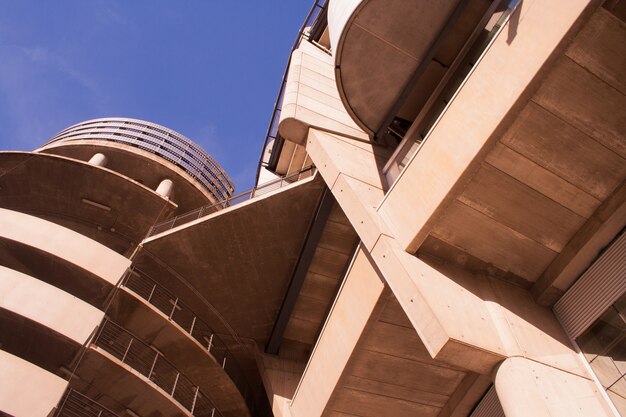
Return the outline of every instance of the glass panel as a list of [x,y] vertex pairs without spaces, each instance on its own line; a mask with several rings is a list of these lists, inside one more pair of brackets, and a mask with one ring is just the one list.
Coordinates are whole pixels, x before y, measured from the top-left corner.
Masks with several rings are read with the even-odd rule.
[[609,307],[605,313],[588,329],[578,338],[577,342],[601,384],[606,389],[609,396],[620,413],[626,417],[626,314],[626,295],[624,293],[616,303]]
[[[615,307],[611,306],[594,324],[577,339],[578,344],[585,355],[590,362],[598,355],[604,354],[607,350],[611,349],[626,331],[626,324],[623,318]],[[616,305],[623,302],[625,297],[622,296]]]

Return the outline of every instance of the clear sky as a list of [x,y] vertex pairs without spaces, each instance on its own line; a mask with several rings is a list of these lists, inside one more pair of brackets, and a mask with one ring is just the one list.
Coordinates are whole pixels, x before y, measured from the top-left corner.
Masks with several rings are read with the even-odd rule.
[[263,140],[290,48],[300,26],[313,2],[308,0],[0,0],[0,150],[33,150],[63,128],[84,120],[102,117],[132,117],[162,124],[192,139],[215,157],[231,176],[240,192],[252,187]]

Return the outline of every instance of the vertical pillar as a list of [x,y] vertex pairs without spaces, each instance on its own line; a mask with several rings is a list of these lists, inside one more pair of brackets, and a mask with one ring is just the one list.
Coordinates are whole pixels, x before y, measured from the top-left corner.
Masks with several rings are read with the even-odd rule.
[[506,417],[586,417],[593,416],[597,417],[614,416],[609,406],[604,399],[591,379],[586,378],[522,357],[510,357],[501,364],[496,372],[495,381],[495,388]]
[[108,161],[107,157],[104,154],[100,153],[95,153],[88,162],[90,164],[96,166],[102,167],[106,166],[106,165]]
[[173,186],[173,182],[169,179],[165,179],[161,181],[156,190],[157,191],[155,192],[164,197],[169,198],[171,194]]

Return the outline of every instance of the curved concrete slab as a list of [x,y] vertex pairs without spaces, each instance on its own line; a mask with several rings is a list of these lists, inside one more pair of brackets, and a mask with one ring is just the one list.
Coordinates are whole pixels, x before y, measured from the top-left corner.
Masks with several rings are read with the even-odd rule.
[[85,343],[103,317],[104,313],[83,301],[61,290],[32,277],[10,269],[0,266],[0,309],[4,309],[34,321],[63,335],[81,345]]
[[76,372],[77,377],[71,381],[71,387],[92,398],[98,398],[99,403],[116,413],[121,415],[129,410],[141,416],[181,417],[192,417],[191,413],[159,387],[146,377],[101,348],[91,345],[86,351]]
[[204,188],[199,186],[195,180],[184,170],[172,163],[147,151],[129,145],[103,140],[96,140],[89,138],[53,143],[37,150],[37,152],[62,156],[87,162],[95,153],[103,153],[107,158],[106,168],[139,182],[150,189],[155,190],[163,179],[167,178],[175,182],[170,200],[176,203],[178,207],[175,213],[183,213],[205,205],[215,203],[215,198]]
[[21,416],[46,417],[58,403],[66,387],[67,381],[15,356],[0,350],[0,389],[0,410],[10,415]]
[[51,256],[48,252],[41,251],[33,247],[10,239],[0,238],[0,265],[20,272],[38,279],[62,290],[98,308],[103,307],[108,296],[114,288],[111,283],[86,271],[80,267],[55,256]]
[[329,33],[335,60],[335,75],[340,96],[348,112],[359,126],[368,133],[375,134],[382,126],[389,112],[398,101],[422,64],[431,60],[428,53],[452,15],[460,0],[419,1],[391,0],[354,0],[346,1],[330,0],[328,11]]
[[66,261],[98,277],[112,285],[116,284],[130,265],[131,261],[98,242],[57,224],[27,214],[5,209],[0,209],[0,239],[4,239],[17,242]]
[[203,346],[184,329],[169,318],[154,306],[130,289],[122,286],[113,301],[108,313],[115,322],[158,350],[184,374],[200,387],[201,391],[205,392],[220,411],[224,417],[244,417],[250,415],[244,398],[233,381],[213,355],[207,351],[207,345]]
[[95,166],[82,161],[54,155],[22,152],[0,152],[0,207],[31,214],[55,222],[91,238],[120,253],[128,253],[143,239],[152,225],[158,220],[170,217],[176,207],[174,203],[134,180],[106,168]]

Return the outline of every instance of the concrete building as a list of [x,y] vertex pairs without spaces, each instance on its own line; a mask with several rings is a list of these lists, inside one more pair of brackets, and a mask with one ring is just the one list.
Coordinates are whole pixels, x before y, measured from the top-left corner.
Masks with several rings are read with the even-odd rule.
[[[0,409],[11,415],[270,416],[583,417],[626,416],[626,4],[624,0],[462,1],[332,0],[315,4],[294,45],[264,145],[255,189],[233,197],[227,175],[213,162],[200,162],[216,175],[203,176],[161,150],[174,132],[145,122],[112,119],[73,126],[33,153],[0,152],[1,309],[2,377],[0,381]],[[155,149],[141,145],[152,133],[163,139]]]

